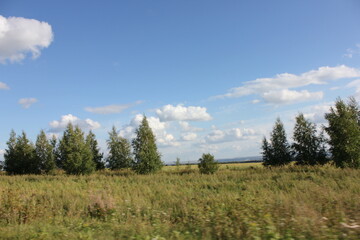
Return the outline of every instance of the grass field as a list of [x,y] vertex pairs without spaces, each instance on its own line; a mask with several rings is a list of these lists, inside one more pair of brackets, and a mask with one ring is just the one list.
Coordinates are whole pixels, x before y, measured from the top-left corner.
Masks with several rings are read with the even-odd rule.
[[156,175],[136,175],[129,171],[111,172],[107,171],[87,176],[67,176],[63,175],[47,176],[0,176],[0,239],[360,239],[360,170],[336,169],[331,167],[313,168],[290,167],[277,169],[266,169],[257,164],[253,165],[230,164],[223,165],[215,175],[200,175],[194,165],[191,169],[185,167],[167,167]]

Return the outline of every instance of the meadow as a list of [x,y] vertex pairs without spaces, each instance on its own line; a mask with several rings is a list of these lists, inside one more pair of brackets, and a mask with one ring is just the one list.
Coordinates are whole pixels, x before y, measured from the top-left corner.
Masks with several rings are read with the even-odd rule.
[[222,165],[219,171],[212,175],[200,175],[196,166],[167,166],[158,173],[150,175],[137,175],[130,171],[103,171],[87,176],[68,176],[63,174],[45,175],[0,176],[0,239],[360,239],[360,170],[350,169],[338,169],[331,166],[317,167],[301,167],[291,166],[280,168],[264,168],[259,164],[230,164]]

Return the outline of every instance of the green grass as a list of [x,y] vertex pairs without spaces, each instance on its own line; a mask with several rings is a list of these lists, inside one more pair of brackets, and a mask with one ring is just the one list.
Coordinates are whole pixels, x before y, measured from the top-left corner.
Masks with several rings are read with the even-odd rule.
[[0,239],[360,239],[360,170],[336,169],[331,167],[313,168],[290,167],[275,169],[262,168],[257,164],[245,167],[238,164],[224,165],[215,175],[200,175],[194,166],[190,169],[179,169],[175,167],[167,167],[156,175],[136,175],[129,171],[110,172],[106,171],[88,176],[68,176],[64,175],[46,176],[0,176]]

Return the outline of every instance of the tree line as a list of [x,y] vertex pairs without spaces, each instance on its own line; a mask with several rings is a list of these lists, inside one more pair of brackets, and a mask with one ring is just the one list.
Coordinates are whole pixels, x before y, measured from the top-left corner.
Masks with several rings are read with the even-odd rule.
[[91,130],[86,136],[79,126],[73,126],[70,122],[67,126],[62,136],[59,140],[54,136],[49,141],[45,132],[41,130],[34,145],[28,138],[24,131],[18,137],[12,129],[7,145],[4,156],[4,170],[10,174],[47,174],[52,172],[57,168],[62,169],[68,174],[89,174],[97,170],[104,169],[106,166],[113,170],[117,169],[130,168],[138,173],[143,174],[155,172],[160,169],[163,165],[160,154],[157,149],[155,137],[148,123],[145,115],[141,123],[135,132],[136,136],[131,142],[123,137],[119,136],[115,127],[109,132],[109,137],[107,140],[107,145],[109,152],[109,156],[105,159],[98,146],[95,134]]
[[[62,169],[68,174],[89,174],[97,170],[101,170],[107,167],[113,170],[130,168],[140,174],[154,173],[162,168],[161,154],[157,151],[156,139],[148,123],[146,116],[144,116],[142,122],[135,131],[136,137],[131,141],[118,135],[117,129],[113,127],[106,142],[109,152],[105,159],[99,148],[95,134],[90,130],[86,136],[79,126],[73,126],[70,122],[59,140],[55,137],[49,140],[42,129],[38,135],[35,144],[28,139],[24,131],[18,137],[12,129],[4,155],[5,159],[3,169],[10,174],[46,174],[51,173],[56,169]],[[297,165],[322,165],[331,161],[338,167],[360,168],[360,112],[358,104],[353,97],[347,102],[337,98],[334,107],[330,107],[330,112],[325,114],[325,118],[328,122],[327,127],[323,126],[319,132],[316,124],[306,119],[301,112],[296,118],[293,134],[293,143],[289,145],[283,123],[278,117],[268,140],[265,136],[262,143],[262,152],[263,166],[284,166],[295,160]],[[213,173],[218,170],[218,165],[212,154],[203,154],[199,161],[198,166],[201,173]],[[327,132],[328,138],[324,137]]]
[[[341,99],[337,99],[334,106],[330,108],[330,112],[325,114],[325,118],[328,122],[327,126],[323,126],[319,132],[316,124],[306,119],[301,112],[295,119],[295,124],[293,134],[293,143],[291,144],[288,142],[283,124],[279,117],[275,123],[273,129],[270,135],[270,141],[265,136],[262,143],[262,152],[263,164],[266,166],[281,166],[289,164],[291,161],[295,161],[299,165],[322,165],[331,161],[338,167],[342,168],[346,167],[355,168],[360,168],[360,114],[359,105],[352,96],[347,103]],[[325,133],[327,133],[328,138],[325,138]]]

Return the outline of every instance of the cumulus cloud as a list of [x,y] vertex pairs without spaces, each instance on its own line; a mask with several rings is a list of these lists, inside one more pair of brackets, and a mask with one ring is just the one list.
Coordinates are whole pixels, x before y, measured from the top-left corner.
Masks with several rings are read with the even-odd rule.
[[358,80],[354,80],[347,84],[346,87],[349,88],[355,88],[355,93],[354,95],[359,101],[360,97],[360,79],[356,79]]
[[0,82],[0,90],[9,90],[10,89],[7,84],[6,84],[2,82]]
[[19,62],[25,58],[27,54],[31,54],[33,59],[39,57],[42,49],[48,47],[53,40],[53,35],[52,28],[47,22],[43,22],[33,19],[28,19],[20,17],[12,17],[6,18],[0,15],[0,63],[5,63],[8,61],[12,63],[15,62]]
[[257,133],[254,129],[246,128],[242,129],[238,128],[231,128],[233,129],[222,130],[218,129],[214,129],[206,136],[205,137],[205,142],[208,143],[216,143],[229,142],[234,141],[245,140],[257,135]]
[[[168,127],[168,123],[164,122],[161,122],[159,118],[153,117],[147,117],[148,123],[156,137],[157,143],[162,147],[174,146],[178,146],[180,145],[172,134],[167,133],[166,128]],[[136,137],[135,132],[135,131],[139,126],[142,120],[143,120],[143,116],[144,115],[138,114],[130,121],[130,123],[122,127],[120,131],[119,135],[128,139],[132,139]]]
[[298,91],[294,91],[286,89],[282,89],[282,90],[269,91],[262,94],[262,96],[266,102],[274,104],[288,104],[305,101],[310,100],[318,100],[323,98],[323,92],[310,92],[306,90]]
[[204,130],[201,128],[195,127],[190,125],[189,122],[183,121],[179,121],[178,123],[180,126],[182,130],[183,131],[188,132],[192,131],[190,132],[198,132]]
[[3,161],[4,159],[5,150],[4,149],[0,149],[0,161]]
[[181,139],[184,141],[192,141],[196,139],[197,138],[197,134],[195,133],[190,132],[188,133],[184,133],[181,135]]
[[[326,84],[330,81],[360,77],[360,70],[358,69],[349,67],[344,65],[333,67],[324,66],[326,67],[321,67],[316,70],[312,70],[298,75],[287,73],[279,74],[272,78],[261,78],[254,80],[246,82],[242,86],[230,89],[228,93],[214,97],[217,98],[235,98],[254,94],[262,96],[262,97],[271,96],[272,92],[276,91],[285,90],[283,93],[285,94],[290,92],[289,89],[302,87],[312,85]],[[314,98],[318,99],[320,96],[320,92],[314,93],[305,92],[299,93],[309,97],[303,100],[315,99]],[[297,96],[300,96],[298,92]],[[289,95],[295,95],[293,93]]]
[[212,119],[212,117],[207,113],[207,109],[205,107],[193,106],[186,107],[182,105],[172,106],[174,105],[166,105],[161,108],[156,110],[156,113],[160,120],[165,122],[168,121],[207,121]]
[[21,100],[20,98],[18,102],[21,106],[22,104],[22,107],[26,109],[30,107],[31,107],[31,105],[39,101],[35,98],[21,98]]
[[86,107],[85,110],[86,111],[97,114],[112,114],[119,113],[131,107],[141,103],[141,101],[137,101],[137,102],[129,104],[118,104],[110,105],[99,107]]
[[332,103],[324,103],[322,104],[311,106],[308,110],[304,111],[304,117],[316,123],[325,123],[326,121],[324,117],[325,115],[325,113],[329,113],[330,111],[330,107],[334,104]]
[[49,132],[57,133],[63,131],[69,123],[71,123],[78,126],[84,130],[91,130],[96,129],[101,127],[100,123],[97,122],[90,119],[87,119],[83,120],[71,114],[67,114],[69,115],[63,115],[60,120],[55,120],[49,123],[50,127]]

